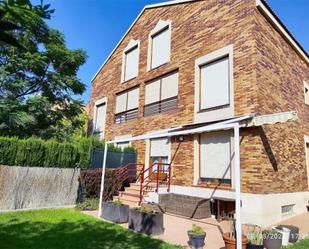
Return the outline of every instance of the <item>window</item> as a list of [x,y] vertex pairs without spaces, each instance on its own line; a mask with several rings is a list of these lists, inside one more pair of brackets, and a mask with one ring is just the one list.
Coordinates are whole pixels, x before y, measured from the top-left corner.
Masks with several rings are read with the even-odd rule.
[[229,45],[205,55],[199,58],[195,62],[195,77],[194,114],[194,122],[198,123],[215,121],[230,118],[234,116],[234,100],[233,77],[233,45]]
[[309,189],[309,136],[305,136],[305,159],[307,160],[305,160],[307,168],[307,181],[308,183],[307,182],[308,187],[307,185],[308,189]]
[[171,22],[169,21],[164,21],[160,20],[157,24],[155,28],[150,32],[149,38],[148,59],[148,64],[147,69],[150,70],[160,66],[170,61],[171,39]]
[[178,72],[172,73],[157,79],[147,84],[146,83],[145,102],[144,115],[147,116],[155,114],[160,113],[168,112],[177,109],[178,87]]
[[94,128],[93,132],[99,134],[101,138],[104,138],[104,133],[106,117],[106,106],[107,101],[106,97],[95,102],[94,115]]
[[131,40],[126,48],[124,49],[122,61],[122,70],[121,81],[122,83],[138,76],[139,62],[139,44],[140,44],[139,40],[135,41],[136,40]]
[[153,166],[154,165],[151,170],[151,172],[157,172],[158,168],[158,164],[157,166],[156,163],[160,164],[160,172],[165,173],[168,171],[168,166],[169,146],[169,142],[167,138],[161,138],[157,139],[152,139],[151,142],[151,147],[150,154],[151,158],[150,162]]
[[225,106],[230,104],[229,92],[229,58],[225,56],[225,58],[215,61],[205,65],[201,66],[200,70],[201,78],[201,95],[200,108],[201,110],[220,107]]
[[293,214],[293,212],[294,204],[290,204],[292,205],[285,205],[281,207],[281,212],[283,216],[287,216]]
[[305,100],[305,104],[309,105],[309,84],[306,82],[304,82],[304,92]]
[[231,136],[232,136],[230,131],[225,131],[223,132],[219,132],[205,133],[200,135],[200,176],[204,181],[209,182],[215,182],[231,184],[231,170],[233,158],[231,146]]
[[125,122],[130,120],[135,119],[138,117],[138,113],[139,95],[139,88],[135,88],[135,89],[127,91],[123,93],[117,95],[116,100],[116,108],[115,123],[117,124]]
[[115,143],[117,144],[115,145],[123,150],[125,148],[130,146],[130,143],[128,142],[117,142],[119,143]]

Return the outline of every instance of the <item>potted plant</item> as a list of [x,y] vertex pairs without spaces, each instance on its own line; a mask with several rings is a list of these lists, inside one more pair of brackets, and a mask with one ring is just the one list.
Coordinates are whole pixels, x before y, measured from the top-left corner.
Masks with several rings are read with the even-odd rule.
[[124,205],[121,201],[117,200],[118,201],[113,201],[103,202],[102,205],[102,218],[111,221],[115,223],[126,223],[128,222],[129,212],[129,207],[128,205]]
[[149,235],[158,235],[163,233],[164,232],[163,223],[163,213],[154,211],[148,207],[147,207],[141,206],[143,207],[130,209],[129,214],[129,221],[128,228],[137,232],[140,232]]
[[260,227],[255,225],[250,225],[248,229],[248,233],[247,238],[248,236],[248,242],[247,249],[264,249],[263,242],[262,231]]
[[193,224],[192,227],[192,229],[187,232],[188,234],[189,240],[188,244],[194,249],[201,249],[204,247],[205,243],[206,232],[200,227],[195,224]]
[[[223,239],[225,243],[225,248],[228,249],[236,249],[236,233],[235,224],[235,220],[233,220],[231,227],[231,231],[223,234]],[[242,236],[242,249],[246,249],[246,248],[248,241],[247,236],[243,235]]]
[[282,234],[275,230],[265,230],[262,232],[263,238],[263,244],[265,248],[270,249],[280,249],[282,246]]
[[287,246],[289,242],[290,234],[290,230],[287,228],[283,226],[276,226],[278,227],[274,227],[272,228],[282,234],[282,244],[283,246]]

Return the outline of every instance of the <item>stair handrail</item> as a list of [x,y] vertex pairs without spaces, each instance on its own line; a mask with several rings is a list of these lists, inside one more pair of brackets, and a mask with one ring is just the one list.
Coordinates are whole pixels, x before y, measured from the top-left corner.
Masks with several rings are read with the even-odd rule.
[[[149,178],[149,181],[143,186],[145,179],[145,178],[144,174],[155,166],[157,166],[157,170],[156,185],[156,192],[158,192],[159,188],[159,180],[160,166],[169,166],[168,169],[168,174],[167,183],[168,187],[167,190],[169,193],[170,189],[170,182],[171,164],[169,163],[162,163],[155,162],[154,161],[146,170],[144,165],[139,175],[138,179],[140,180],[140,196],[139,205],[141,205],[143,197],[143,191],[144,187],[148,186],[148,185],[151,181],[148,174],[147,178]],[[162,172],[165,173],[165,170]]]

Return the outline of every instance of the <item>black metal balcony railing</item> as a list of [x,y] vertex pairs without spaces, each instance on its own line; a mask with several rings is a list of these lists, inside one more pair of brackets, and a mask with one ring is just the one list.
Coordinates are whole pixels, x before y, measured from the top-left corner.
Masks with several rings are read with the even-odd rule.
[[116,114],[115,115],[115,123],[118,124],[126,122],[130,120],[136,119],[138,116],[138,108],[134,109],[124,112]]
[[178,96],[174,97],[157,102],[149,104],[144,106],[144,116],[148,116],[160,113],[168,112],[176,110],[178,105]]

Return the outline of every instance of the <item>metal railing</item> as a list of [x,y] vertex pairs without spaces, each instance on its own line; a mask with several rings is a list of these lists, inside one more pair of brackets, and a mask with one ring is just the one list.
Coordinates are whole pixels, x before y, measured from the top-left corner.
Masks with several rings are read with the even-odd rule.
[[176,110],[178,105],[178,96],[159,101],[154,103],[148,104],[144,106],[144,116],[148,116],[160,113],[162,113]]
[[[159,185],[165,181],[167,185],[167,192],[171,191],[170,190],[171,172],[171,164],[164,163],[160,163],[154,162],[156,163],[151,164],[146,170],[144,164],[141,172],[140,172],[138,180],[140,181],[139,205],[141,205],[143,198],[143,194],[151,182],[155,181],[156,185],[156,187],[155,191],[158,192],[159,188]],[[152,171],[153,173],[154,172],[156,176],[155,179],[151,179],[151,172],[155,166],[156,168],[157,166],[156,171]],[[166,177],[160,180],[160,173],[166,174]],[[168,166],[167,170],[164,169],[166,168],[161,166],[163,166]],[[147,177],[144,176],[147,171],[148,173]]]

